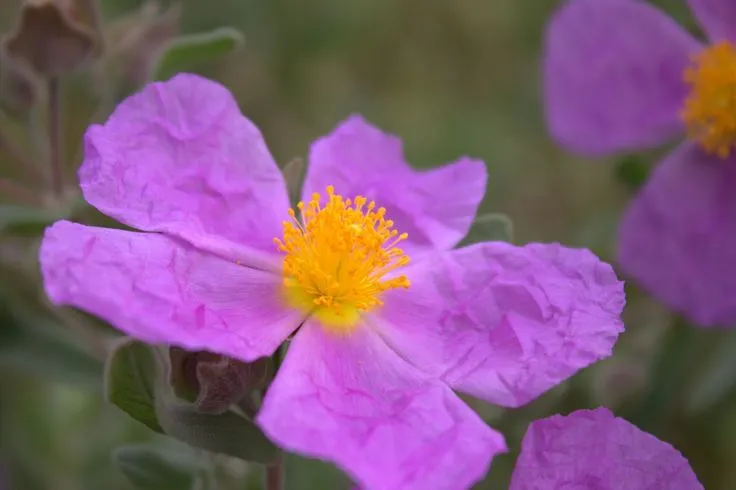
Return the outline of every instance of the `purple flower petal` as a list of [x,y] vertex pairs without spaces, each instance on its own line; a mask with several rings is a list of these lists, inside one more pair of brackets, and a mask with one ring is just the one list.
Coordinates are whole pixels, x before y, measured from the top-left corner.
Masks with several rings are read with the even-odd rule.
[[736,191],[736,157],[725,160],[705,155],[694,143],[686,143],[679,147],[659,164],[625,214],[619,231],[618,260],[624,272],[636,280],[653,295],[671,308],[686,315],[700,326],[730,325],[736,322]]
[[390,344],[405,358],[421,369],[443,379],[454,388],[500,405],[521,406],[581,369],[611,354],[611,349],[623,327],[620,316],[625,301],[622,285],[609,265],[603,263],[587,250],[568,249],[557,245],[532,244],[521,248],[503,243],[485,243],[434,256],[408,269],[407,274],[412,283],[408,290],[386,292],[384,309],[370,316]]
[[548,26],[544,59],[544,94],[548,124],[552,135],[563,145],[574,151],[595,155],[658,145],[684,130],[678,115],[688,91],[683,79],[683,73],[689,62],[689,56],[699,49],[699,43],[667,16],[645,2],[634,0],[569,0],[555,15]]
[[691,9],[706,32],[713,41],[727,40],[736,41],[736,3],[732,0],[688,0]]
[[359,116],[354,116],[341,123],[332,133],[314,142],[310,150],[309,163],[303,194],[305,201],[315,192],[323,193],[328,185],[333,185],[338,193],[350,198],[361,194],[387,209],[387,217],[395,222],[397,231],[408,233],[409,239],[401,246],[408,251],[431,248],[450,249],[466,235],[485,192],[486,180],[486,168],[482,161],[465,158],[434,170],[419,172],[412,169],[405,161],[401,142],[397,137],[382,132]]
[[443,383],[428,379],[400,358],[372,331],[364,326],[346,336],[327,332],[317,322],[307,322],[297,334],[276,379],[269,389],[257,420],[267,434],[286,449],[333,462],[349,473],[364,488],[391,490],[466,489],[484,476],[494,455],[506,450],[502,435],[491,429]]
[[608,409],[600,408],[595,410],[579,410],[567,416],[556,415],[532,423],[523,439],[521,452],[513,475],[510,490],[619,490],[699,490],[703,489],[685,458],[673,447],[620,418],[616,418]]
[[274,251],[273,238],[281,234],[281,220],[286,217],[288,202],[284,181],[257,128],[241,114],[235,101],[226,88],[215,82],[193,75],[178,75],[167,82],[150,84],[140,92],[123,101],[105,124],[91,126],[85,137],[85,160],[79,172],[81,186],[87,201],[105,213],[133,227],[148,231],[164,231],[184,238],[196,245],[205,235],[213,235],[264,250]]
[[149,234],[85,226],[61,220],[47,229],[40,249],[40,262],[47,294],[55,304],[74,306],[103,318],[125,333],[146,342],[176,345],[191,350],[206,350],[249,361],[272,353],[304,318],[300,313],[282,307],[280,295],[281,278],[273,273],[244,267],[204,252],[160,234]]

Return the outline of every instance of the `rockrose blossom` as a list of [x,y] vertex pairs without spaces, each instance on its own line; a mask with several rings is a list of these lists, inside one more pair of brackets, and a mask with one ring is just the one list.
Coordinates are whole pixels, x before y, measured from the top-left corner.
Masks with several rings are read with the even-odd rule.
[[732,0],[688,0],[692,10],[711,40],[703,44],[654,7],[641,0],[569,0],[553,17],[547,31],[544,61],[544,95],[550,132],[562,145],[578,153],[595,156],[659,146],[684,133],[688,137],[663,159],[625,212],[619,232],[618,259],[624,273],[633,278],[665,304],[704,327],[736,323],[736,150],[736,3]]
[[615,417],[608,409],[600,408],[593,410],[580,410],[565,416],[557,415],[533,422],[527,429],[509,490],[699,490],[703,489],[685,458],[673,447],[620,418]]
[[599,358],[608,356],[622,326],[623,290],[612,269],[588,251],[538,244],[518,247],[505,243],[483,243],[451,251],[467,232],[486,188],[486,169],[481,161],[465,158],[438,169],[418,173],[404,161],[401,142],[354,116],[311,146],[303,200],[296,213],[290,210],[285,183],[257,128],[241,114],[231,94],[221,85],[193,75],[180,75],[167,82],[153,84],[121,103],[105,124],[92,126],[85,135],[85,159],[78,175],[85,199],[101,211],[140,232],[101,228],[60,221],[47,230],[39,253],[46,290],[53,303],[71,305],[102,317],[123,332],[142,341],[210,351],[247,361],[270,355],[289,337],[293,336],[281,368],[267,392],[256,421],[270,438],[287,450],[334,462],[367,489],[464,489],[484,476],[494,455],[507,449],[502,435],[490,428],[453,393],[455,389],[503,406],[520,406]]

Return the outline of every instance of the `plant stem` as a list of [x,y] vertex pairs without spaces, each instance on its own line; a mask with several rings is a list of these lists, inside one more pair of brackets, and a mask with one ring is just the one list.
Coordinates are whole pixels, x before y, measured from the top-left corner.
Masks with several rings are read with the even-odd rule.
[[678,316],[673,316],[672,322],[668,329],[662,342],[662,346],[654,363],[651,380],[652,386],[636,410],[626,418],[642,429],[655,434],[673,413],[673,409],[677,406],[677,397],[681,395],[681,390],[684,380],[691,365],[693,352],[695,328],[686,322]]
[[275,464],[265,466],[265,484],[264,486],[265,490],[284,490],[284,476],[283,459],[282,456]]
[[52,184],[54,194],[58,197],[62,195],[64,186],[61,140],[61,104],[60,83],[57,78],[52,77],[48,81],[48,131]]

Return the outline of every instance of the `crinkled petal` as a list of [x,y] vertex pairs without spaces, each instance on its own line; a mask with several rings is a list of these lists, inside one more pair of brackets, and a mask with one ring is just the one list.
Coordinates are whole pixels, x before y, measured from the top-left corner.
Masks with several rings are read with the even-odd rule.
[[466,248],[438,254],[406,270],[412,286],[407,290],[391,290],[384,295],[385,306],[368,317],[394,349],[419,368],[444,380],[454,388],[499,405],[516,407],[526,403],[585,367],[611,354],[612,347],[623,327],[620,317],[625,301],[623,287],[611,267],[586,250],[569,249],[556,244],[549,245],[535,244],[519,247],[503,243],[483,243]]
[[656,146],[683,130],[678,113],[687,94],[683,73],[689,62],[689,56],[699,49],[699,43],[667,16],[647,3],[637,0],[570,0],[554,15],[547,29],[544,59],[544,94],[547,120],[552,135],[563,145],[574,151],[593,155]]
[[288,202],[284,181],[258,129],[241,114],[236,102],[227,89],[218,83],[191,74],[181,74],[167,82],[153,83],[121,103],[105,124],[91,126],[85,137],[85,160],[79,172],[80,183],[86,200],[106,214],[128,225],[142,230],[169,232],[197,245],[205,235],[215,235],[231,241],[274,252],[273,238],[282,234],[281,221],[287,216]]
[[557,415],[533,422],[527,430],[512,478],[510,490],[621,490],[703,490],[687,460],[674,447],[641,430],[625,420],[615,417],[608,409],[600,408],[593,410],[579,410],[567,416]]
[[707,156],[693,143],[686,143],[675,150],[659,164],[625,213],[619,231],[618,260],[624,273],[633,278],[654,296],[674,310],[683,313],[700,326],[732,325],[736,320],[736,171],[736,157],[725,160]]
[[61,220],[47,229],[40,249],[40,260],[46,293],[55,304],[73,306],[101,317],[128,335],[147,342],[175,345],[191,350],[206,350],[249,361],[272,353],[303,319],[303,315],[282,306],[280,296],[281,278],[275,274],[245,267],[198,250],[186,243],[160,234],[150,234],[85,226]]
[[397,137],[383,132],[359,116],[352,116],[338,126],[332,133],[314,142],[310,150],[308,171],[306,176],[303,195],[306,201],[315,192],[324,194],[327,185],[333,185],[338,193],[348,197],[362,195],[387,209],[387,217],[395,222],[396,229],[410,236],[402,246],[409,251],[419,249],[450,249],[466,236],[484,194],[487,176],[484,162],[466,157],[445,166],[429,171],[415,171],[405,162],[401,140]]
[[270,386],[257,420],[269,437],[288,450],[331,461],[349,473],[363,488],[381,490],[466,489],[484,476],[494,455],[506,450],[502,435],[490,428],[443,383],[429,379],[400,358],[371,330],[363,326],[351,334],[341,335],[326,331],[316,322],[308,321],[296,335],[274,383]]
[[688,0],[690,7],[705,31],[713,41],[725,40],[736,41],[736,3],[732,0]]

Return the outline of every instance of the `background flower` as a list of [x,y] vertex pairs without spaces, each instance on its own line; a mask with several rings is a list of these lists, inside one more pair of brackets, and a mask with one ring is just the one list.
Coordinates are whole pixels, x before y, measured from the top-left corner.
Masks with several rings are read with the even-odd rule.
[[[619,229],[618,260],[624,272],[638,281],[644,288],[669,307],[684,314],[699,326],[727,326],[736,322],[736,236],[732,235],[736,218],[731,188],[736,181],[736,157],[733,152],[716,155],[715,148],[706,148],[699,136],[717,127],[727,132],[721,151],[726,152],[736,144],[736,133],[727,133],[732,124],[726,121],[736,107],[736,98],[722,95],[736,85],[728,65],[736,62],[736,51],[730,44],[719,44],[724,52],[705,82],[713,86],[696,88],[686,82],[686,69],[700,70],[694,56],[714,48],[700,42],[668,16],[647,3],[634,0],[570,0],[551,19],[546,33],[544,63],[544,94],[548,124],[552,135],[565,147],[584,154],[601,155],[662,145],[685,133],[686,122],[691,136],[664,158],[626,211]],[[712,43],[736,42],[736,6],[727,0],[695,0],[689,3]],[[693,115],[694,108],[710,115],[704,121]],[[712,122],[720,112],[726,113],[722,122]],[[694,126],[693,116],[707,126]]]
[[699,490],[703,489],[685,458],[672,446],[639,429],[625,420],[614,416],[608,409],[600,408],[593,410],[580,410],[565,416],[557,415],[534,422],[530,425],[522,443],[522,447],[509,490],[581,488],[647,490]]

